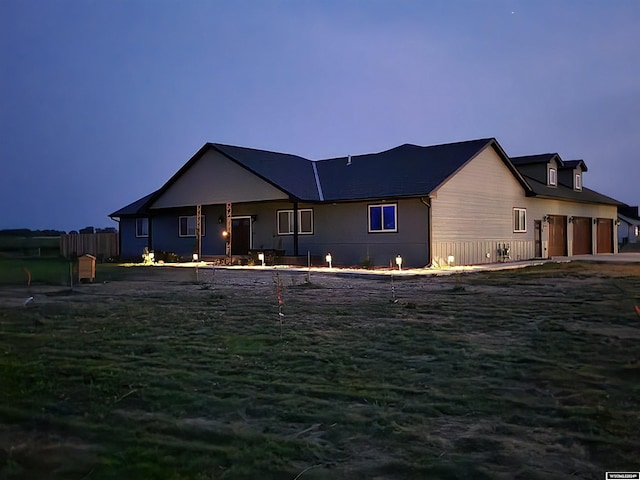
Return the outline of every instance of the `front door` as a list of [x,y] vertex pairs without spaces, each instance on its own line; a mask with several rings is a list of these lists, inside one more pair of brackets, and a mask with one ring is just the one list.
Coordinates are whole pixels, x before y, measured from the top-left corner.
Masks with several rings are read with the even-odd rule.
[[251,217],[235,217],[237,218],[232,218],[231,253],[233,255],[247,255],[251,246]]

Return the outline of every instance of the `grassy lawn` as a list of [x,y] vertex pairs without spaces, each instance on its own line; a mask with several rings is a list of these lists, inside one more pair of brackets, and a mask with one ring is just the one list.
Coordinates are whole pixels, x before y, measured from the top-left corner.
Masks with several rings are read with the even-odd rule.
[[[640,303],[640,266],[573,263],[499,272],[438,277],[400,278],[313,274],[308,284],[303,273],[201,269],[197,278],[192,268],[104,268],[101,281],[74,289],[16,287],[0,296],[0,478],[107,479],[443,479],[603,479],[605,471],[640,471],[640,321],[632,306]],[[10,302],[29,293],[36,299],[26,306]],[[278,282],[284,304],[280,318],[275,287]]]

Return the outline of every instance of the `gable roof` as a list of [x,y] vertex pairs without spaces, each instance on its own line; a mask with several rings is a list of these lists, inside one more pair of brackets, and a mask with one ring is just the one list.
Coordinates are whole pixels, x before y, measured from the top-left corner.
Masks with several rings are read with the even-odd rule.
[[250,148],[213,143],[208,145],[251,172],[297,199],[314,201],[321,200],[316,183],[313,165],[311,161],[302,157],[294,155]]
[[317,161],[317,166],[325,201],[332,201],[427,195],[432,192],[488,146],[492,146],[524,188],[528,190],[526,182],[512,165],[507,156],[494,138],[481,139],[433,146],[421,146],[406,144],[379,153],[351,156]]
[[566,200],[582,203],[596,203],[621,206],[622,203],[612,198],[601,194],[585,187],[580,190],[575,190],[571,187],[558,182],[557,186],[549,186],[527,175],[523,175],[531,187],[536,197]]
[[588,170],[586,165],[584,161],[580,159],[578,160],[574,160],[564,161],[563,164],[564,162],[563,168],[570,169],[574,169],[578,167],[580,167],[583,172]]
[[512,157],[510,159],[513,164],[517,166],[524,165],[537,164],[544,163],[548,163],[555,158],[558,164],[561,166],[564,164],[558,153],[543,153],[545,154],[540,154],[524,156]]
[[155,198],[157,191],[146,196],[141,198],[122,208],[110,214],[109,213],[109,217],[128,217],[140,215],[146,211],[146,207],[150,200]]

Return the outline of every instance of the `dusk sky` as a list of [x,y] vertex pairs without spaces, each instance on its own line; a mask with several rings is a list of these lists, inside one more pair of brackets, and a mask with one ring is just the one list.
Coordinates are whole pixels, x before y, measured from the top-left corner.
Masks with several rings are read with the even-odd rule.
[[632,205],[640,204],[640,0],[479,0],[475,1],[385,0],[254,0],[250,1],[160,0],[0,0],[0,228],[62,229],[117,226],[107,215],[157,189],[207,141],[292,153],[312,159],[377,152],[405,143],[429,145],[494,136],[510,156],[557,152],[564,160],[583,159],[588,165],[584,186]]

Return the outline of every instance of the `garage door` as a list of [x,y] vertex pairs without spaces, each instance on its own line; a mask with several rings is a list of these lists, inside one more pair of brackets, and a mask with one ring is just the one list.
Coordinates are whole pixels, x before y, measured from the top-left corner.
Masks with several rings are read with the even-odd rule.
[[549,256],[567,256],[567,239],[566,224],[567,216],[555,216],[551,215],[549,221]]
[[613,253],[613,220],[609,219],[597,218],[597,253]]
[[585,217],[574,217],[573,222],[573,255],[592,254],[592,223],[591,218]]

